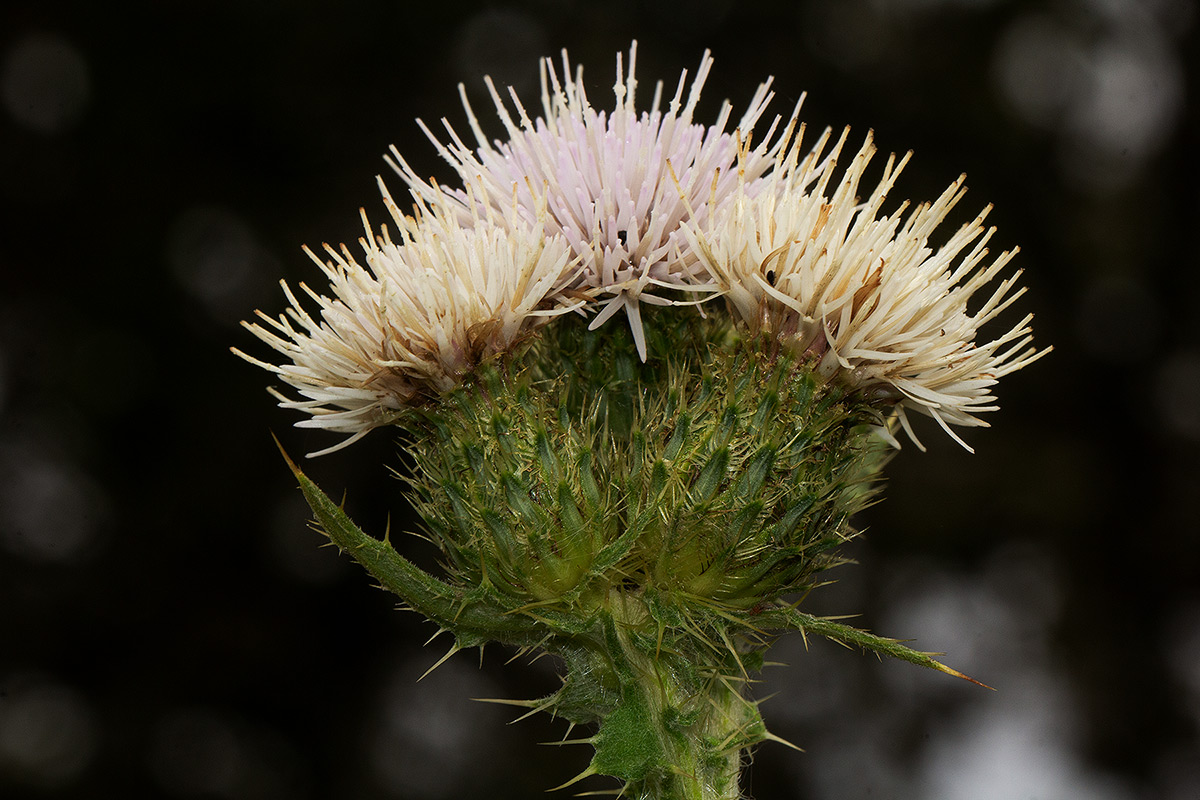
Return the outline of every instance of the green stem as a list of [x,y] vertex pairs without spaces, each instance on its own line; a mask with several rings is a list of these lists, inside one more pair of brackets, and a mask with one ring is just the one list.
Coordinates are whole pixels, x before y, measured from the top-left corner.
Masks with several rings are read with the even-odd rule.
[[689,654],[656,651],[654,636],[646,636],[647,611],[637,594],[615,591],[610,596],[604,650],[620,689],[616,708],[604,717],[598,734],[591,740],[597,750],[588,773],[613,775],[626,782],[623,796],[640,800],[735,800],[741,797],[738,782],[744,750],[768,736],[756,706],[741,695],[744,682],[735,664],[722,665],[732,669],[698,668],[697,663],[708,663]]

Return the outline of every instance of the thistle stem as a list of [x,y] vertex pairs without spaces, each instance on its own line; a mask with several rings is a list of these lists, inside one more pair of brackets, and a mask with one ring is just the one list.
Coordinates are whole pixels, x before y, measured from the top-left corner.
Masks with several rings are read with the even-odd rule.
[[621,691],[615,709],[605,717],[594,740],[596,751],[590,770],[626,780],[624,796],[641,800],[735,800],[742,796],[737,788],[744,750],[767,735],[755,704],[741,695],[744,681],[738,674],[735,653],[724,653],[726,663],[717,668],[697,669],[697,663],[713,663],[713,653],[700,660],[693,654],[658,651],[650,628],[653,624],[639,594],[614,590],[610,597],[604,651]]

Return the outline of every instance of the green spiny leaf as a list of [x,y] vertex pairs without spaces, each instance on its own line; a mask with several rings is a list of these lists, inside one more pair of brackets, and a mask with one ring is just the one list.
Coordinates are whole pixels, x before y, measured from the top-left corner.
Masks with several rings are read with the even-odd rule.
[[764,611],[755,622],[764,627],[789,628],[817,634],[843,644],[855,646],[960,678],[985,688],[993,688],[940,663],[933,658],[934,654],[918,651],[904,645],[897,640],[883,637],[840,623],[832,619],[814,616],[792,608]]
[[397,595],[408,605],[437,624],[467,638],[478,636],[516,643],[540,640],[544,635],[534,621],[524,616],[504,614],[503,609],[481,601],[465,602],[461,592],[417,567],[398,553],[388,542],[375,539],[363,533],[335,503],[301,471],[280,446],[280,450],[297,480],[318,522],[329,537],[341,550],[350,554],[385,588]]

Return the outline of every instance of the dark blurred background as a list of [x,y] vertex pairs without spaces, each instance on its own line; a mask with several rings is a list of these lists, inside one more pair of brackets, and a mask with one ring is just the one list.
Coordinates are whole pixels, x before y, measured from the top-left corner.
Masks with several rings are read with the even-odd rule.
[[[306,527],[307,509],[269,436],[273,430],[294,455],[330,445],[330,437],[298,430],[263,390],[269,376],[230,355],[231,344],[266,357],[238,320],[284,307],[277,279],[321,281],[299,246],[358,239],[360,205],[382,217],[374,181],[393,142],[420,172],[451,178],[413,119],[465,121],[454,87],[462,80],[492,133],[482,75],[516,86],[529,107],[537,106],[537,58],[568,47],[597,106],[609,107],[615,55],[637,37],[642,96],[659,77],[670,86],[711,47],[717,59],[698,120],[712,119],[724,97],[740,112],[762,78],[776,76],[774,111],[786,114],[802,90],[809,125],[874,129],[881,149],[917,153],[895,194],[929,200],[963,171],[972,190],[952,225],[993,201],[998,247],[1018,246],[1038,341],[1056,352],[1003,382],[993,429],[970,431],[971,456],[930,425],[921,426],[928,454],[908,445],[892,464],[886,500],[867,514],[855,558],[809,606],[936,651],[998,692],[816,641],[782,640],[758,691],[769,726],[807,752],[767,744],[758,751],[748,786],[757,798],[943,798],[947,800],[1194,800],[1200,796],[1200,552],[1194,497],[1200,489],[1200,284],[1197,257],[1197,6],[1187,0],[881,0],[436,3],[312,2],[104,3],[8,2],[0,18],[0,790],[3,798],[534,798],[584,768],[588,749],[537,747],[566,733],[561,721],[527,719],[469,697],[532,697],[554,687],[553,664],[506,663],[512,653],[461,654],[417,684],[448,643],[420,647],[433,628],[406,613]],[[409,526],[392,438],[385,432],[305,466],[370,531]],[[404,546],[419,559],[431,555],[415,539]]]

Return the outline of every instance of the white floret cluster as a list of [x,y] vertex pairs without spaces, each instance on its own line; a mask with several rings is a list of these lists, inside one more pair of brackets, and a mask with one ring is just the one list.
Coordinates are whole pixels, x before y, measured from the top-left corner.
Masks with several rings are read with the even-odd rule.
[[542,114],[533,119],[510,89],[510,108],[489,78],[486,82],[508,139],[489,142],[460,87],[475,145],[467,145],[446,121],[447,143],[420,124],[462,181],[456,188],[422,180],[394,148],[388,161],[408,185],[414,210],[405,216],[379,182],[398,237],[366,227],[364,266],[345,248],[324,247],[330,261],[311,254],[330,281],[331,297],[300,287],[320,311],[313,317],[285,283],[288,313],[246,326],[288,360],[278,366],[238,353],[276,374],[300,396],[279,403],[311,415],[299,424],[351,434],[338,448],[459,384],[482,360],[511,349],[553,315],[591,312],[593,329],[623,310],[642,359],[647,353],[640,304],[680,304],[721,297],[737,322],[754,334],[766,333],[817,359],[819,371],[885,403],[892,401],[901,425],[915,439],[905,410],[930,415],[960,443],[951,426],[984,426],[977,414],[996,409],[992,388],[998,379],[1049,352],[1033,349],[1029,315],[991,341],[978,341],[980,328],[1021,296],[1016,273],[992,285],[1014,253],[988,258],[987,209],[935,247],[930,239],[965,192],[961,178],[931,203],[885,211],[885,200],[909,157],[890,157],[874,186],[860,186],[875,150],[870,135],[838,176],[848,132],[834,141],[828,129],[806,150],[796,107],[786,122],[776,117],[755,135],[772,95],[769,80],[759,86],[737,124],[731,130],[732,105],[724,102],[712,126],[694,122],[694,112],[713,60],[706,52],[690,86],[685,70],[666,106],[660,82],[647,111],[636,110],[636,43],[625,60],[618,55],[614,110],[598,112],[587,99],[581,74],[563,55],[561,77],[549,59],[542,61]]

